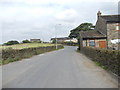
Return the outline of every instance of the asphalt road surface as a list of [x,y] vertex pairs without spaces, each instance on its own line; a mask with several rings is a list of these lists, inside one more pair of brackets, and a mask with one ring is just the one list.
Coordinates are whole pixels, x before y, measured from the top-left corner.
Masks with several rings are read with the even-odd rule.
[[38,55],[28,59],[24,59],[24,60],[11,63],[2,67],[2,76],[3,82],[2,80],[3,86],[3,88],[117,88],[118,86],[117,80],[114,79],[111,75],[101,68],[95,65],[93,62],[83,55],[77,52],[76,51],[77,47],[68,46],[63,49],[56,51],[46,53]]

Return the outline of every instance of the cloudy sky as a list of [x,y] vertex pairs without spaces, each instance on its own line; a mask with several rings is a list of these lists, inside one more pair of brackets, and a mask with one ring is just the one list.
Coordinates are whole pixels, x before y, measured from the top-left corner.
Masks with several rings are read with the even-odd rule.
[[5,42],[11,40],[16,40],[21,41],[24,39],[36,38],[40,38],[45,41],[49,41],[50,39],[51,38],[56,36],[61,37],[68,36],[70,32],[70,30],[76,27],[80,24],[86,22],[90,22],[94,24],[95,24],[96,20],[96,14],[99,10],[103,13],[101,14],[117,14],[118,12],[118,0],[74,0],[0,0],[0,28],[1,32],[2,32],[0,36],[2,37],[0,43]]

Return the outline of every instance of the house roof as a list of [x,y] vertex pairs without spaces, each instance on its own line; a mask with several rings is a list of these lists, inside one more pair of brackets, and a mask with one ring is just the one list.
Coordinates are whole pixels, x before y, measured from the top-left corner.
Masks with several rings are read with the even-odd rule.
[[91,31],[84,31],[80,32],[81,37],[84,39],[88,39],[91,38],[89,39],[98,38],[107,38],[105,37],[107,36],[103,35],[97,31],[93,30]]
[[67,40],[71,38],[68,37],[62,37],[58,38],[51,38],[51,40],[57,39],[58,40]]
[[120,23],[120,15],[102,15],[101,18],[102,18],[108,22],[113,22]]

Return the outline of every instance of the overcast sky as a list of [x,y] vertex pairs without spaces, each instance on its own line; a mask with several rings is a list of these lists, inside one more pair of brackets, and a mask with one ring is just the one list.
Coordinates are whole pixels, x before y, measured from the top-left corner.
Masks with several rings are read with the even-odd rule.
[[50,39],[51,38],[56,36],[57,35],[59,37],[64,37],[69,35],[71,29],[75,28],[76,27],[80,24],[86,22],[90,22],[94,24],[96,23],[97,16],[96,15],[99,10],[101,11],[103,15],[106,14],[117,14],[118,12],[118,0],[74,0],[0,0],[0,29],[2,32],[2,40],[0,43],[5,42],[11,40],[16,40],[21,41],[24,39],[39,38],[45,41],[49,41]]

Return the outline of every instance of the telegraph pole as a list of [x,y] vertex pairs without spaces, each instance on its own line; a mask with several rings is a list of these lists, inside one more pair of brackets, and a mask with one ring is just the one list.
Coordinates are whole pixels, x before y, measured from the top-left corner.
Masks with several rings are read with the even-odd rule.
[[55,44],[56,42],[56,49],[58,49],[57,42],[57,35],[55,39],[56,40]]
[[[55,43],[56,49],[58,49],[58,45],[56,44],[58,44],[57,39],[57,31],[55,31]],[[62,24],[57,24],[55,25],[55,30],[57,30],[57,27],[56,26],[59,25],[60,26]]]

